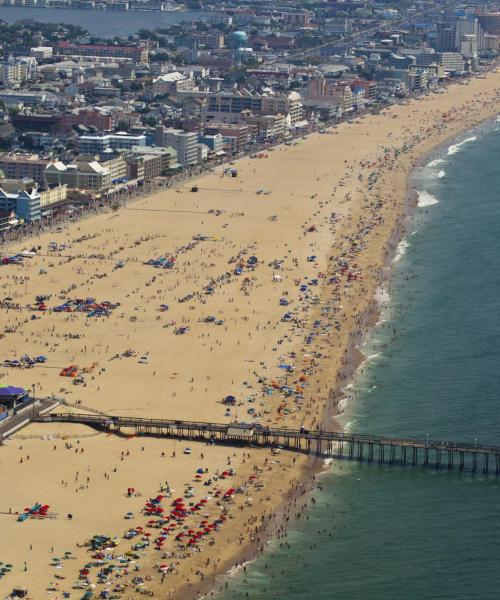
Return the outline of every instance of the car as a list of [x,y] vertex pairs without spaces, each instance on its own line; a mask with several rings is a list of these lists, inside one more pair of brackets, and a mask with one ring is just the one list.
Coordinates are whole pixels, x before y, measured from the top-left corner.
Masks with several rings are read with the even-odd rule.
[[192,451],[190,448],[185,448],[183,452],[184,454],[189,455],[193,452]]

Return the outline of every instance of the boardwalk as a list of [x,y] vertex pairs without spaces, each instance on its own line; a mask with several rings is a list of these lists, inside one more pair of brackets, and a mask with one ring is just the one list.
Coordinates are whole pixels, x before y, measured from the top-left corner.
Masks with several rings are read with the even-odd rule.
[[139,418],[88,414],[59,413],[35,417],[36,422],[57,422],[85,424],[98,429],[117,433],[124,429],[132,429],[135,434],[238,445],[274,447],[310,453],[325,457],[380,464],[419,466],[476,471],[480,470],[484,473],[500,474],[500,447],[454,442],[397,438],[318,430],[270,428],[257,424],[224,424]]
[[0,423],[0,444],[5,439],[28,424],[33,420],[33,416],[38,417],[52,410],[58,406],[59,401],[53,398],[39,398],[34,404],[31,402],[15,414],[6,419]]

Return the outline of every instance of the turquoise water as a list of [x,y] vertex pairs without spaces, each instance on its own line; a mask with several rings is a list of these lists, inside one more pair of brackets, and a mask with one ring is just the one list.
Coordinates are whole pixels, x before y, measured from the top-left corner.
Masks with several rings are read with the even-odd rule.
[[[468,142],[444,151],[416,175],[415,183],[425,192],[410,224],[408,238],[400,247],[381,320],[363,351],[369,358],[350,391],[343,422],[352,431],[390,435],[403,435],[500,444],[499,396],[500,384],[500,133],[495,124],[467,136]],[[243,572],[231,579],[223,600],[234,600],[246,597],[263,599],[366,600],[468,599],[491,600],[500,598],[500,517],[500,479],[420,469],[347,464],[333,465],[322,478],[323,491],[314,491],[315,504],[304,518],[289,527],[286,547],[273,540],[266,552]]]

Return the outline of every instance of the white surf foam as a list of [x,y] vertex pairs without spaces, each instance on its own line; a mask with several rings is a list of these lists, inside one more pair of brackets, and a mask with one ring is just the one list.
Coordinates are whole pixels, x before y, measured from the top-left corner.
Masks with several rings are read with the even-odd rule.
[[376,301],[379,305],[384,305],[390,303],[391,299],[390,294],[386,287],[382,286],[381,286],[377,288],[375,292],[374,297]]
[[407,241],[403,240],[399,242],[393,261],[394,262],[398,262],[404,255],[409,245]]
[[345,409],[349,401],[349,398],[347,397],[343,398],[338,402],[338,407],[341,409]]
[[457,153],[461,148],[464,144],[478,140],[477,139],[476,135],[471,137],[467,138],[461,142],[450,146],[448,149],[448,155],[452,155]]
[[438,203],[439,202],[436,198],[426,191],[419,191],[418,194],[418,200],[417,207],[422,208],[434,205]]
[[444,159],[440,158],[439,159],[435,159],[428,163],[427,166],[432,168],[444,163],[445,161]]
[[440,170],[438,173],[438,178],[442,178],[445,177],[446,173],[444,170]]

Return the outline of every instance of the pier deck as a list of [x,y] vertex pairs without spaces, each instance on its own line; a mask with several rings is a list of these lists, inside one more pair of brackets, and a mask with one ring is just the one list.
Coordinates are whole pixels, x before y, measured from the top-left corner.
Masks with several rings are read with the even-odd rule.
[[84,424],[101,430],[118,433],[123,429],[132,429],[135,434],[247,446],[280,447],[284,449],[312,453],[321,456],[369,463],[417,466],[475,471],[500,475],[500,447],[457,442],[411,439],[329,431],[264,427],[259,424],[225,424],[103,415],[64,413],[53,413],[45,416],[35,416],[33,420],[41,423],[56,422]]

